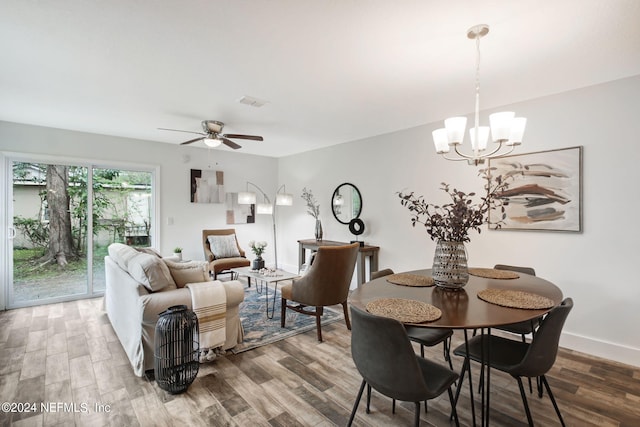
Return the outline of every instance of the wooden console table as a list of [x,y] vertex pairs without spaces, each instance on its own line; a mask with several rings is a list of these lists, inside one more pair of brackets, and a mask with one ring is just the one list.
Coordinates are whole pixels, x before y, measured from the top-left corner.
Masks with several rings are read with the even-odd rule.
[[[377,246],[364,245],[359,247],[359,254],[356,265],[357,277],[357,281],[358,287],[366,281],[366,258],[369,257],[369,278],[371,273],[378,270],[378,257],[379,247]],[[299,246],[298,266],[299,270],[304,263],[306,258],[306,250],[316,251],[321,246],[337,246],[348,245],[349,243],[336,241],[308,239],[306,240],[298,240]]]

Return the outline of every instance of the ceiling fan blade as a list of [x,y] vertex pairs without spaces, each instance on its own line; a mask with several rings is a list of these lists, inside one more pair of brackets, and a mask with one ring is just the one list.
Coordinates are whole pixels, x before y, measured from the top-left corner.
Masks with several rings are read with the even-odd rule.
[[195,134],[202,135],[206,136],[206,134],[200,132],[196,132],[190,131],[173,129],[161,128],[157,128],[158,130],[171,131],[187,133],[191,133]]
[[242,139],[252,140],[257,141],[263,141],[263,137],[261,136],[250,135],[234,134],[224,134],[223,136],[227,138]]
[[206,138],[206,136],[197,138],[181,143],[180,145],[185,145],[190,144],[197,141],[202,140]]
[[230,140],[225,137],[219,136],[219,139],[221,139],[223,143],[233,149],[237,149],[241,148],[241,146],[234,142]]

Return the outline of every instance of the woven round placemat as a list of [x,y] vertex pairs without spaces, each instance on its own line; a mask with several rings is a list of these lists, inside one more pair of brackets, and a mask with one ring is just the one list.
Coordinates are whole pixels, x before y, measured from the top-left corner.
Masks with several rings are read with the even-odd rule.
[[428,287],[434,285],[434,281],[432,277],[424,276],[408,273],[399,273],[397,274],[393,274],[386,277],[386,280],[391,283],[399,285],[415,287]]
[[478,292],[477,297],[487,302],[498,305],[511,308],[528,309],[544,309],[554,307],[554,302],[550,299],[536,294],[520,291],[501,289],[493,289],[489,288]]
[[397,298],[381,298],[369,302],[366,306],[367,311],[376,315],[392,318],[403,323],[420,323],[434,321],[440,318],[442,314],[441,310],[430,304],[419,301]]
[[476,276],[485,278],[498,279],[516,279],[520,277],[518,273],[513,271],[505,270],[501,270],[489,268],[469,268],[468,270],[469,274]]

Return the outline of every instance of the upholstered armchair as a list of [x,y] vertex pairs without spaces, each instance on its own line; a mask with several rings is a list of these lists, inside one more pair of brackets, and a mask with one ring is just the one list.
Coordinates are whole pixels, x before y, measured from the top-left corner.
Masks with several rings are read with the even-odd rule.
[[235,233],[235,229],[216,229],[212,230],[203,230],[202,235],[205,259],[209,264],[209,271],[215,280],[218,274],[225,273],[230,273],[230,269],[235,268],[245,267],[250,265],[250,261],[245,257],[245,253],[240,246]]
[[[343,306],[346,328],[351,329],[347,304],[348,293],[354,270],[360,244],[355,243],[350,245],[338,246],[323,246],[319,247],[312,264],[302,278],[294,279],[291,284],[284,285],[281,289],[281,326],[285,327],[286,309],[290,309],[302,314],[316,316],[317,336],[318,341],[322,341],[321,326],[321,317],[323,313],[323,307],[339,304]],[[288,300],[297,305],[288,304]],[[308,309],[315,306],[315,309]]]

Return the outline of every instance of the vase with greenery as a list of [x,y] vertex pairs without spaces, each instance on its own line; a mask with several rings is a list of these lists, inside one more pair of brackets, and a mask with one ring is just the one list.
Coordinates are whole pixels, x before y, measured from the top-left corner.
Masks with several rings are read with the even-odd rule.
[[426,202],[423,196],[416,196],[414,192],[398,192],[402,206],[407,207],[411,213],[411,222],[414,227],[418,224],[423,225],[429,237],[437,242],[433,264],[432,273],[436,286],[447,289],[461,289],[468,281],[467,255],[464,243],[470,241],[469,232],[474,230],[480,233],[482,224],[488,223],[488,215],[490,210],[499,210],[502,218],[492,224],[496,229],[500,227],[505,217],[504,202],[498,195],[508,188],[508,182],[501,177],[491,178],[489,169],[479,171],[486,181],[485,189],[486,194],[477,200],[475,192],[465,193],[445,183],[441,183],[441,189],[449,195],[451,202],[439,205]]
[[256,256],[252,263],[252,270],[259,270],[265,267],[264,261],[261,256],[267,246],[267,242],[263,241],[257,241],[252,240],[248,243],[251,250]]
[[178,257],[179,260],[182,260],[182,248],[180,247],[175,247],[173,251],[175,256]]
[[311,190],[307,190],[305,186],[301,197],[305,200],[307,206],[307,210],[308,214],[315,218],[315,239],[319,241],[323,239],[323,234],[322,225],[319,217],[320,207],[315,198]]

